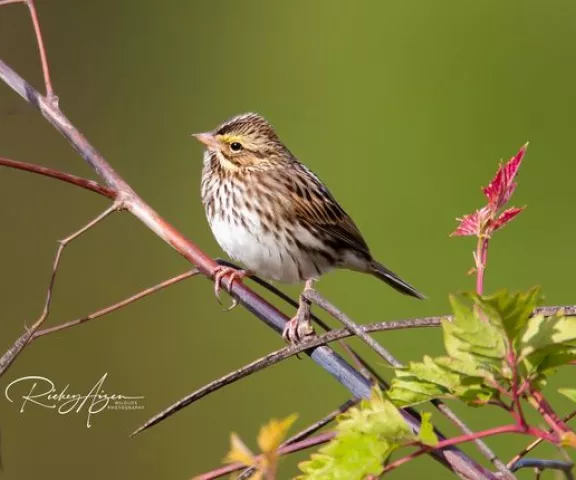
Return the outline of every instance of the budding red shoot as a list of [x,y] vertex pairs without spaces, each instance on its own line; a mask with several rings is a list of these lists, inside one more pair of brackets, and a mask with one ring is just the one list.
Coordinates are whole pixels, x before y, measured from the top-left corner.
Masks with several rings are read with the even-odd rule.
[[505,208],[517,186],[516,178],[526,152],[527,144],[525,144],[514,157],[505,164],[500,164],[497,173],[489,184],[482,190],[488,201],[486,205],[472,213],[457,219],[460,223],[451,236],[477,236],[478,244],[474,257],[476,266],[472,271],[477,273],[477,292],[481,295],[483,288],[483,276],[486,266],[488,243],[494,232],[501,229],[514,219],[525,207],[513,207]]

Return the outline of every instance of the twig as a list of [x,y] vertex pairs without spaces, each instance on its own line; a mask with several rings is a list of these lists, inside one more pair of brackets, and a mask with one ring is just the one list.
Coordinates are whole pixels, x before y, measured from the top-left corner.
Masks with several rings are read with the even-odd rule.
[[523,427],[517,424],[498,426],[482,431],[463,435],[445,440],[439,441],[437,445],[433,446],[426,446],[385,466],[382,473],[387,473],[423,454],[429,453],[434,450],[448,446],[453,446],[472,441],[476,438],[481,438],[508,433],[512,433],[537,436],[549,440],[553,440],[547,433],[530,426]]
[[372,338],[368,336],[362,327],[354,322],[346,315],[329,302],[315,290],[305,290],[302,295],[310,301],[314,303],[326,311],[332,316],[344,324],[349,331],[357,336],[361,339],[372,349],[390,365],[394,367],[400,367],[401,363],[382,346]]
[[[131,437],[162,421],[188,405],[218,390],[243,378],[297,354],[336,340],[352,336],[351,332],[346,329],[340,329],[331,331],[318,337],[313,337],[309,340],[300,344],[288,346],[275,351],[252,362],[209,383],[170,406],[150,419],[132,433]],[[408,327],[402,322],[382,322],[374,325],[361,325],[362,331],[369,332],[391,330]],[[410,328],[436,326],[436,322],[417,322],[409,321]]]
[[61,257],[64,250],[68,244],[93,227],[109,215],[120,208],[120,204],[115,203],[102,212],[96,217],[81,228],[59,242],[59,245],[53,263],[51,276],[42,313],[38,319],[24,334],[19,337],[0,359],[0,376],[2,376],[14,361],[19,354],[28,343],[33,335],[44,322],[49,315],[53,289]]
[[[512,480],[515,478],[509,469],[496,455],[481,438],[476,438],[472,440],[478,449],[502,474],[504,478]],[[465,434],[470,435],[475,434],[446,404],[439,400],[435,399],[431,403],[460,429]]]
[[158,291],[186,279],[195,276],[200,272],[196,269],[194,269],[171,278],[137,293],[116,303],[82,317],[51,327],[36,331],[29,340],[30,343],[37,338],[79,325],[91,320],[101,317],[124,307]]
[[571,462],[556,460],[532,459],[527,458],[519,461],[511,468],[513,472],[517,471],[523,468],[534,468],[539,471],[542,471],[548,469],[561,471],[564,473],[566,480],[574,480],[572,470],[575,465]]
[[57,105],[58,101],[58,97],[54,93],[50,77],[49,66],[40,26],[34,0],[0,0],[0,7],[6,5],[19,3],[23,3],[28,7],[37,42],[42,70],[46,92],[46,96],[48,101]]
[[576,305],[567,305],[565,306],[545,306],[536,308],[534,314],[541,314],[546,317],[555,315],[562,310],[564,316],[576,316]]
[[531,389],[528,400],[541,415],[553,431],[561,438],[564,433],[570,430],[568,426],[561,420],[544,397],[540,391]]
[[117,196],[117,192],[94,181],[56,170],[51,168],[29,163],[16,161],[4,157],[0,157],[0,166],[3,166],[29,172],[38,174],[63,181],[94,192],[111,199],[115,199]]
[[[509,469],[512,469],[515,464],[522,458],[536,447],[541,443],[542,443],[543,439],[539,438],[529,444],[520,452],[516,455],[509,461],[507,465]],[[563,418],[563,422],[567,422],[576,416],[576,409]],[[547,433],[553,433],[553,429],[549,429]]]
[[[371,381],[373,377],[365,366],[365,362],[361,356],[351,347],[343,341],[338,340],[338,345],[347,353],[355,366],[362,375]],[[295,300],[267,281],[253,274],[250,279],[270,292],[293,307],[298,309],[299,303]],[[312,312],[310,312],[311,320],[313,321],[325,331],[330,331],[330,327],[322,320]],[[214,259],[219,265],[223,265],[238,269],[240,268],[238,265],[221,258]]]

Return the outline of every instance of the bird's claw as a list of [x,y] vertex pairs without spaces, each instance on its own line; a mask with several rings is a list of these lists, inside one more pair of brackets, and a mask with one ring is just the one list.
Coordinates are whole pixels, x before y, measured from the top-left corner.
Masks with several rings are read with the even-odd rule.
[[[241,281],[244,277],[248,275],[248,272],[244,270],[238,270],[232,267],[219,265],[212,272],[214,280],[214,293],[219,304],[222,305],[220,297],[222,286],[221,282],[225,276],[230,275],[228,286],[226,289],[231,295],[231,289],[234,281]],[[234,308],[238,303],[234,297],[232,303],[229,307],[223,308],[224,311],[228,311]]]
[[304,341],[309,337],[315,334],[314,329],[310,321],[310,305],[308,301],[302,299],[299,307],[295,316],[289,321],[287,323],[282,334],[282,338],[288,343],[293,344],[298,344]]

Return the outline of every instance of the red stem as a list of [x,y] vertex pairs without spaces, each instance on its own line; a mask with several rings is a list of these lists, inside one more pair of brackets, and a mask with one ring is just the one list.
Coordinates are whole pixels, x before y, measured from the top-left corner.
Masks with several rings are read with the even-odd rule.
[[34,0],[0,0],[0,7],[6,5],[19,3],[23,3],[28,7],[31,19],[37,42],[42,70],[46,91],[46,97],[51,102],[57,103],[58,98],[54,93],[50,76],[49,67],[41,30],[36,8],[35,5]]
[[29,163],[12,160],[4,157],[0,157],[0,166],[4,166],[29,172],[38,174],[63,181],[97,193],[111,199],[115,199],[117,196],[117,192],[94,181],[56,170],[51,168]]
[[475,433],[463,435],[445,440],[440,442],[434,446],[427,446],[420,449],[387,465],[382,472],[383,474],[395,469],[413,459],[437,449],[441,449],[463,443],[490,436],[507,433],[512,433],[530,435],[552,442],[557,443],[558,439],[554,436],[534,427],[529,426],[523,427],[517,424],[509,425],[496,427]]
[[489,240],[489,238],[481,235],[479,238],[475,257],[476,269],[477,273],[476,288],[478,295],[483,295],[483,288],[484,276],[487,260],[487,255]]
[[570,429],[555,412],[551,406],[540,391],[534,390],[531,389],[529,399],[533,405],[542,416],[546,422],[557,435],[562,436],[564,433],[572,431]]
[[512,383],[511,387],[512,401],[512,412],[514,415],[518,424],[525,428],[527,424],[523,412],[521,402],[521,397],[519,392],[518,377],[516,354],[513,347],[509,341],[508,344],[508,352],[506,358],[508,365],[512,372]]

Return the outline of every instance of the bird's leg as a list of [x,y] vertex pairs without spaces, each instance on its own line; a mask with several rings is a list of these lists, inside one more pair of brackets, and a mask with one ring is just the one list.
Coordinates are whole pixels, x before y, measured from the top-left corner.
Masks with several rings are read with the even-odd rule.
[[[222,280],[226,275],[230,275],[227,291],[231,294],[231,289],[234,281],[241,281],[245,277],[252,273],[247,270],[238,270],[232,267],[222,265],[218,265],[212,272],[214,283],[214,293],[219,303],[222,305],[220,298],[220,294],[222,286],[221,284]],[[225,311],[230,310],[236,306],[238,302],[234,297],[231,306],[225,309]]]
[[285,341],[295,344],[302,342],[305,338],[314,334],[314,330],[310,320],[310,315],[311,305],[309,300],[305,297],[304,293],[307,289],[312,291],[315,279],[310,279],[306,281],[304,289],[299,298],[299,306],[295,315],[285,326],[282,336]]

